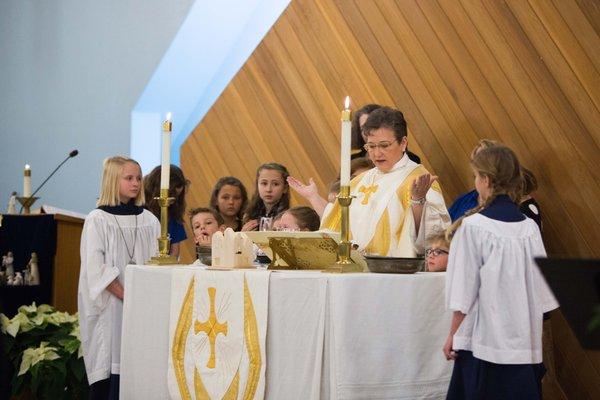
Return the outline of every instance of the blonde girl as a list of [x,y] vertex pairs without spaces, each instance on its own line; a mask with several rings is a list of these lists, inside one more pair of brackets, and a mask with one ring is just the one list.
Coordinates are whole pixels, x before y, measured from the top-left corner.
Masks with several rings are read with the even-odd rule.
[[493,146],[477,152],[471,163],[475,177],[474,182],[482,203],[454,224],[450,229],[455,232],[451,243],[446,278],[446,305],[453,313],[452,323],[443,351],[447,359],[456,361],[446,399],[541,399],[541,379],[545,371],[542,362],[542,314],[558,307],[557,303],[534,262],[534,257],[546,256],[538,225],[520,212],[517,204],[521,196],[522,180],[520,165],[514,153],[505,146]]
[[120,363],[120,350],[123,298],[124,294],[123,283],[125,267],[129,264],[142,264],[157,253],[157,238],[161,232],[159,222],[151,212],[143,208],[144,198],[141,169],[138,163],[130,158],[118,156],[107,158],[104,162],[98,208],[90,212],[85,220],[81,240],[81,263],[78,292],[78,307],[84,360],[90,389],[89,399],[101,399],[118,398]]

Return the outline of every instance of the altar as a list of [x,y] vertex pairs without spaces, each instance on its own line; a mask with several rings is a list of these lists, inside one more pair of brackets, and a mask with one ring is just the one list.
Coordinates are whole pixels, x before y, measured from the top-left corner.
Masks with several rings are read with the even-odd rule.
[[[273,271],[268,278],[268,294],[264,399],[444,399],[453,365],[444,359],[442,348],[450,326],[451,314],[444,308],[444,273],[419,273],[412,275],[374,274],[370,273],[330,274],[312,271]],[[176,271],[198,269],[190,266],[170,267],[129,265],[126,270],[121,355],[121,399],[171,399],[168,388],[168,372],[171,346],[169,336],[172,276]],[[268,271],[253,271],[253,274],[268,274]]]

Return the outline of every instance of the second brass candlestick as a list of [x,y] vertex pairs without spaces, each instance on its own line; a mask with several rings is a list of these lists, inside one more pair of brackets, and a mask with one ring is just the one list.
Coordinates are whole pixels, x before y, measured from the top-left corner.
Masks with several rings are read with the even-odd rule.
[[161,230],[161,236],[157,238],[159,251],[158,255],[152,258],[147,263],[151,265],[170,265],[179,264],[176,258],[170,255],[170,240],[168,236],[168,206],[174,202],[174,198],[168,196],[168,189],[160,188],[160,197],[155,198],[159,203],[161,210],[161,216],[160,220]]
[[336,272],[340,273],[351,272],[362,272],[363,268],[352,260],[350,256],[351,254],[350,230],[349,211],[349,207],[352,201],[352,197],[350,194],[350,186],[346,185],[340,187],[340,192],[338,196],[338,203],[340,204],[341,212],[341,233],[340,242],[338,246],[338,261],[327,270],[327,272]]

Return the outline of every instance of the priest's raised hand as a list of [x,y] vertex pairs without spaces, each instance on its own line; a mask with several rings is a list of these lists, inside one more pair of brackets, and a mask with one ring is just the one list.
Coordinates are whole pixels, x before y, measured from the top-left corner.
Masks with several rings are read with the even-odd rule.
[[425,198],[427,193],[431,187],[434,182],[438,180],[438,176],[432,175],[428,173],[421,175],[413,181],[411,188],[411,199],[414,201],[418,201]]
[[318,193],[318,189],[316,184],[312,177],[309,180],[308,185],[306,185],[299,180],[291,176],[287,178],[288,185],[295,191],[307,200],[308,200],[312,207],[317,213],[321,217],[327,204],[327,200]]

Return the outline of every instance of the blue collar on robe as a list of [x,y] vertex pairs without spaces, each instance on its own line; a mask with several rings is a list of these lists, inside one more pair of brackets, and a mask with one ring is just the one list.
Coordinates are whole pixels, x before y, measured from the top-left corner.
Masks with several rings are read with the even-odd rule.
[[489,206],[479,212],[481,214],[489,218],[505,222],[517,222],[525,220],[526,217],[520,212],[518,205],[514,203],[508,195],[502,194],[496,197]]

